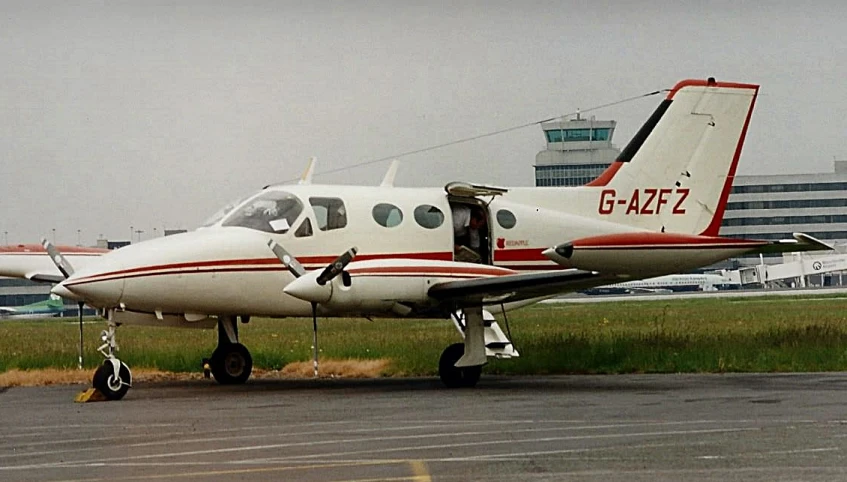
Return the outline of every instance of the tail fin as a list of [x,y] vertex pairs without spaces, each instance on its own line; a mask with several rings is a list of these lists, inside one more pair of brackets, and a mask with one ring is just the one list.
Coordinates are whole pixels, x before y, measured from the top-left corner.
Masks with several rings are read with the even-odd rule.
[[607,215],[608,220],[657,231],[717,236],[759,87],[752,84],[717,82],[712,78],[707,80],[685,80],[678,83],[620,154],[617,160],[599,177],[587,185],[604,188],[600,213]]

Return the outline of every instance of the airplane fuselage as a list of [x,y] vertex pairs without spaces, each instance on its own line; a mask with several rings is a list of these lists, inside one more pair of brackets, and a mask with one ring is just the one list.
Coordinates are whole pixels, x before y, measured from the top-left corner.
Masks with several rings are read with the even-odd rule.
[[[322,268],[354,244],[360,248],[356,260],[404,259],[452,262],[455,253],[451,204],[467,203],[484,210],[488,218],[488,238],[491,265],[511,271],[533,271],[569,268],[551,260],[541,252],[565,239],[577,239],[606,234],[646,233],[642,229],[603,220],[598,210],[606,195],[602,188],[552,189],[542,195],[541,204],[554,204],[542,198],[558,197],[561,207],[580,211],[580,206],[595,206],[593,218],[511,200],[512,192],[491,198],[453,197],[439,188],[414,188],[296,185],[268,187],[214,224],[192,232],[150,240],[115,251],[96,263],[96,275],[80,269],[68,288],[86,289],[86,301],[101,306],[121,306],[144,312],[283,316],[308,316],[310,305],[281,291],[295,278],[266,247],[269,240],[276,241],[299,259],[307,269]],[[746,248],[730,245],[716,249],[692,249],[688,246],[677,246],[679,256],[660,255],[662,259],[650,259],[655,250],[644,250],[637,246],[602,254],[606,263],[626,266],[640,263],[644,276],[677,271],[691,265],[700,265]],[[265,227],[239,217],[239,212],[264,197],[297,199],[301,211],[273,227]],[[429,282],[450,279],[435,268]],[[326,206],[343,212],[343,222],[326,212]],[[628,272],[629,279],[640,277],[637,268]],[[299,229],[309,224],[312,229]]]

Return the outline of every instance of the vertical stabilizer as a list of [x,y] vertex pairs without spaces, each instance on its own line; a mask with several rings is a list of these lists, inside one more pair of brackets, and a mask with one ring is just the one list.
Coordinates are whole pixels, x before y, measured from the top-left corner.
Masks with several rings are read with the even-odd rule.
[[314,166],[316,161],[316,157],[310,157],[307,166],[302,175],[300,180],[299,180],[298,184],[304,185],[308,185],[312,183],[312,179],[314,170]]
[[588,186],[601,188],[600,214],[607,220],[657,231],[694,234],[717,235],[757,95],[759,85],[721,82],[709,80],[686,80],[678,83],[608,169]]

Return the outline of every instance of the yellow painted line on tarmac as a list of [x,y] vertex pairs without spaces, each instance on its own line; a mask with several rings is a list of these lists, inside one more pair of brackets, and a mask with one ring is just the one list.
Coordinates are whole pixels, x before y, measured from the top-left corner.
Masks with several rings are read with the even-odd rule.
[[[365,482],[390,481],[431,482],[431,478],[423,461],[417,460],[376,460],[372,461],[349,462],[339,463],[315,464],[297,466],[271,467],[203,471],[180,473],[158,474],[131,476],[121,476],[121,480],[148,480],[167,479],[209,477],[231,475],[237,475],[306,470],[346,467],[388,465],[408,463],[412,469],[413,475],[387,478],[383,477],[375,479],[370,478],[362,479],[339,479],[334,482]],[[111,481],[115,478],[104,478],[68,479],[60,482],[88,482]]]
[[421,460],[410,460],[409,463],[412,469],[414,476],[413,480],[416,482],[431,482],[432,479],[428,471],[425,463]]

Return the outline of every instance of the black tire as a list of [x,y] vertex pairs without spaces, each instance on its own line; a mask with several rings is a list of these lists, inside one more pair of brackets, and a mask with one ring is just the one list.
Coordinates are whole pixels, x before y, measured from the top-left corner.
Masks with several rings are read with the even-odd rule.
[[443,352],[439,361],[439,375],[443,384],[448,388],[467,388],[474,387],[480,379],[482,366],[476,366],[459,368],[454,365],[464,355],[464,344],[460,343],[456,343],[447,347]]
[[95,372],[92,382],[93,387],[99,391],[109,400],[120,400],[125,396],[129,389],[132,382],[131,378],[131,374],[126,364],[120,361],[119,376],[115,377],[113,364],[107,359]]
[[241,384],[245,383],[249,378],[251,374],[253,364],[251,355],[245,346],[239,343],[220,345],[213,353],[210,362],[211,373],[217,382],[224,385]]

